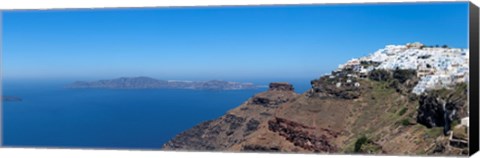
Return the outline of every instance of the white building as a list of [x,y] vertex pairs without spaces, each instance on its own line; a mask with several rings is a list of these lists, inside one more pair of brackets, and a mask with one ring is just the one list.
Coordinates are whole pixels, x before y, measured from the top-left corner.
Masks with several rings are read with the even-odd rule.
[[466,118],[462,118],[461,121],[461,125],[465,125],[463,126],[469,127],[469,117],[464,117]]
[[381,64],[375,67],[371,66],[367,68],[359,66],[358,69],[353,69],[361,74],[366,74],[375,69],[382,69],[393,70],[398,68],[401,69],[413,69],[417,70],[417,74],[421,79],[419,83],[414,88],[412,92],[416,94],[420,94],[428,90],[433,89],[448,87],[456,83],[468,82],[468,72],[469,62],[468,49],[450,48],[427,48],[421,43],[416,42],[414,43],[409,43],[405,45],[388,45],[384,48],[379,50],[368,56],[350,60],[346,63],[339,66],[339,71],[347,67],[350,68],[361,63],[363,61],[379,62]]

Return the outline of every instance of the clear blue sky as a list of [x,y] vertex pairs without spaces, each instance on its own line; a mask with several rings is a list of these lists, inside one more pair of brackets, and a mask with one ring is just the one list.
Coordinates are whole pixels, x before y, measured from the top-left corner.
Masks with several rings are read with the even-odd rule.
[[3,11],[3,75],[7,79],[105,79],[126,76],[149,76],[161,79],[179,79],[202,80],[209,79],[244,80],[274,78],[300,78],[313,79],[336,68],[340,64],[352,58],[369,54],[388,44],[401,44],[418,41],[429,45],[446,44],[452,47],[468,48],[468,3],[464,2],[450,3],[386,4],[350,5],[270,6],[218,7],[162,8],[138,9],[116,9],[28,11]]

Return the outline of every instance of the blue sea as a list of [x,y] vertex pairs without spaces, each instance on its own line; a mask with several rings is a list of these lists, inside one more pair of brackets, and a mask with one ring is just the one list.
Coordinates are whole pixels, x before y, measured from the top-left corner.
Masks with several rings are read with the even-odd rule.
[[[66,82],[56,83],[58,82],[3,81],[3,94],[23,98],[21,102],[3,102],[3,145],[11,147],[43,147],[66,148],[92,148],[115,149],[139,149],[143,150],[160,149],[164,143],[178,134],[202,122],[220,117],[229,110],[238,106],[257,93],[267,90],[266,88],[247,90],[213,91],[206,90],[144,89],[70,89],[64,88]],[[302,93],[310,87],[308,79],[293,83],[297,92]]]

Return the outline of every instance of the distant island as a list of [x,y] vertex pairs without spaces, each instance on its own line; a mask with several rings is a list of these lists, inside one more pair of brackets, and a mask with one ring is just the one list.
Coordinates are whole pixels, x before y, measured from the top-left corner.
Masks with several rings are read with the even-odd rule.
[[23,100],[19,97],[13,96],[0,96],[0,97],[2,101],[13,102],[18,102]]
[[252,83],[246,83],[223,81],[219,80],[199,81],[188,81],[166,80],[160,80],[148,77],[122,77],[116,79],[93,81],[94,82],[77,81],[73,83],[66,86],[66,88],[94,88],[117,89],[183,89],[206,90],[234,90],[251,89],[255,89],[263,86],[255,85]]

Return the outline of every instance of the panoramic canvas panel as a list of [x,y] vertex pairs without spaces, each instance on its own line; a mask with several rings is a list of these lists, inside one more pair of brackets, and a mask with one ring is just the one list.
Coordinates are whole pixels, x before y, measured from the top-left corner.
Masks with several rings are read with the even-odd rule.
[[244,6],[99,9],[39,10],[2,11],[2,145],[9,147],[75,148],[192,151],[300,153],[410,155],[469,155],[469,104],[468,99],[469,77],[469,2],[451,2],[447,3],[409,3],[375,4]]

